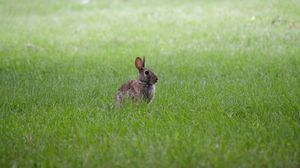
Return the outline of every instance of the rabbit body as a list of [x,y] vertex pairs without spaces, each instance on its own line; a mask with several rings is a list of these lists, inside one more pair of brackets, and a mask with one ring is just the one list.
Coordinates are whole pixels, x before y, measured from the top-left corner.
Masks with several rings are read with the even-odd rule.
[[149,85],[144,83],[137,80],[131,80],[124,84],[122,85],[118,91],[116,95],[116,99],[117,103],[122,101],[122,98],[126,96],[127,96],[133,100],[136,101],[143,100],[147,102],[148,103],[150,103],[153,98],[155,94],[155,85]]
[[121,86],[118,90],[116,94],[116,105],[119,106],[121,105],[122,101],[124,98],[128,98],[135,102],[146,101],[144,102],[150,103],[153,99],[155,95],[155,85],[158,79],[155,73],[151,71],[144,67],[145,63],[145,59],[142,60],[141,58],[137,57],[135,63],[136,67],[139,71],[139,79],[137,80],[131,80]]

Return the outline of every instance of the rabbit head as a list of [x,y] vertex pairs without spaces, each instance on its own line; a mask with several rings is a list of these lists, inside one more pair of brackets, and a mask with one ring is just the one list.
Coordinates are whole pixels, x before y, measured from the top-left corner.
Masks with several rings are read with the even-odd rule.
[[145,83],[149,85],[154,85],[158,80],[158,78],[154,72],[146,68],[145,67],[145,58],[141,59],[140,57],[137,57],[135,61],[135,65],[139,72],[139,81]]

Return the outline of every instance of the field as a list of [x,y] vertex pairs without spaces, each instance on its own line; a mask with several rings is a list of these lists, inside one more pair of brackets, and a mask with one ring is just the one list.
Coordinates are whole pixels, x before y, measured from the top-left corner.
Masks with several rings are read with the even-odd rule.
[[[35,0],[0,0],[0,167],[192,167],[300,167],[300,2],[296,0],[280,1],[274,0],[258,1],[196,1],[122,0],[105,1],[55,0],[51,1]],[[138,106],[126,104],[118,110],[114,105],[114,96],[120,85],[128,80],[137,78],[137,72],[134,66],[134,61],[136,56],[146,56],[146,66],[155,71],[159,78],[156,97],[150,105],[142,104]]]

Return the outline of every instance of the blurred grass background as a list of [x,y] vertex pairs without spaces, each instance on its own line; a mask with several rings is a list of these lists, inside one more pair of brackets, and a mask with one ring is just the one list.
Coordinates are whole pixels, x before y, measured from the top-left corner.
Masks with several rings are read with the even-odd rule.
[[[299,167],[300,131],[300,85],[300,4],[297,0],[281,1],[167,1],[132,1],[128,0],[102,1],[49,1],[32,0],[12,1],[0,0],[0,167],[7,167]],[[119,86],[127,80],[137,78],[137,73],[134,67],[135,56],[146,56],[146,66],[158,73],[157,95],[152,104],[137,107],[128,105],[119,110],[114,108],[114,95]]]

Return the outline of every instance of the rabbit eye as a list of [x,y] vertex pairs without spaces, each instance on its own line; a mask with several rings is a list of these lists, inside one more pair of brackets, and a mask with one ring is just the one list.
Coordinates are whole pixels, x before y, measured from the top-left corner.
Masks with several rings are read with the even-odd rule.
[[145,74],[148,75],[149,73],[149,71],[145,71]]

